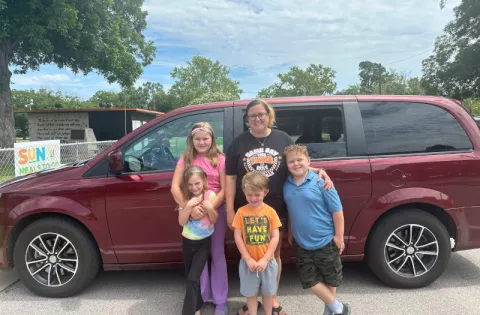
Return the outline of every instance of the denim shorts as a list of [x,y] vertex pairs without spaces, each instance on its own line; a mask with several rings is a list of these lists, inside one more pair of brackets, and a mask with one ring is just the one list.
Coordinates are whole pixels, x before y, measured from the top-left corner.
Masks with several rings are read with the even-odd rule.
[[277,290],[277,283],[278,265],[275,259],[270,260],[266,268],[263,272],[251,272],[248,267],[247,263],[241,258],[239,266],[240,286],[240,293],[246,297],[250,297],[257,296],[259,290],[260,288],[263,296],[272,296],[276,294]]

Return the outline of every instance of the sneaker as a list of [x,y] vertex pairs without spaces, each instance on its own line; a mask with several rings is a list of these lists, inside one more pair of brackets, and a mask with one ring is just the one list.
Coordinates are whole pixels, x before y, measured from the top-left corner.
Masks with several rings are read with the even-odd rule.
[[343,307],[343,309],[342,313],[336,313],[333,315],[349,315],[351,314],[351,310],[349,306],[347,305],[349,304],[346,304],[342,303]]
[[228,315],[228,311],[227,304],[221,304],[217,305],[216,306],[215,311],[215,315]]

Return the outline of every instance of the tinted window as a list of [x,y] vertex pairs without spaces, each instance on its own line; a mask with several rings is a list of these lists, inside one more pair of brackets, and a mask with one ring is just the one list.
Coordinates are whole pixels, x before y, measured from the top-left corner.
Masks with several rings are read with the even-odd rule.
[[223,112],[214,112],[187,116],[168,122],[153,130],[137,140],[128,147],[124,154],[124,164],[126,172],[138,172],[168,170],[174,170],[178,159],[185,150],[187,137],[193,124],[200,122],[209,122],[212,126],[214,130],[218,147],[223,153],[223,133],[224,117]]
[[339,157],[345,157],[347,153],[342,111],[338,108],[323,108],[301,109],[295,108],[287,109],[279,107],[275,109],[276,113],[276,123],[273,127],[287,133],[295,143],[304,145],[307,147],[309,154],[312,159]]
[[472,145],[467,135],[457,120],[445,110],[436,106],[420,103],[396,102],[359,102],[364,127],[368,153],[372,155],[385,154],[420,153],[425,153],[471,149]]

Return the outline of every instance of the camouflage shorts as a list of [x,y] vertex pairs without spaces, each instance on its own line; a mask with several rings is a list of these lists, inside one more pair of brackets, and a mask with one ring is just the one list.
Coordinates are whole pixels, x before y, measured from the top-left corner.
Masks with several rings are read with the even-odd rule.
[[293,246],[296,258],[296,266],[303,289],[307,289],[312,287],[321,282],[331,287],[338,287],[342,281],[343,277],[342,272],[342,264],[340,256],[340,252],[333,240],[320,249],[312,250],[306,250],[301,247],[293,240]]

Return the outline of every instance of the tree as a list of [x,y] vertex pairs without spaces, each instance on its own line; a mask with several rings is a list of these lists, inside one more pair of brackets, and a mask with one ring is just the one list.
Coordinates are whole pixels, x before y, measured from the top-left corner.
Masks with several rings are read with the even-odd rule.
[[336,89],[337,85],[335,81],[335,76],[336,72],[330,67],[325,67],[319,63],[318,65],[312,64],[304,70],[296,66],[291,67],[287,73],[281,73],[277,75],[280,81],[262,90],[258,93],[258,97],[267,98],[271,97],[294,96],[303,96],[324,95],[333,94]]
[[137,88],[133,87],[127,87],[122,90],[119,94],[119,99],[122,106],[139,108],[148,109],[155,109],[155,105],[154,103],[155,97],[159,92],[163,92],[163,87],[161,83],[146,82]]
[[88,101],[88,103],[92,104],[92,107],[98,107],[100,103],[105,103],[112,104],[116,106],[120,106],[121,104],[119,93],[112,91],[106,91],[100,90],[95,93]]
[[187,66],[183,67],[175,67],[171,73],[171,77],[176,80],[168,92],[175,101],[174,107],[179,107],[191,104],[192,101],[207,94],[220,93],[227,95],[229,100],[238,99],[243,91],[239,88],[240,82],[230,79],[228,76],[230,72],[229,68],[218,61],[214,62],[207,58],[199,56],[194,56],[191,61],[187,62]]
[[[460,5],[454,9],[455,17],[444,29],[444,34],[436,38],[434,53],[423,61],[422,65],[424,75],[422,80],[422,84],[428,94],[447,96],[460,99],[475,98],[480,97],[480,3],[475,0],[463,0]],[[443,5],[444,1],[440,4]]]
[[[382,94],[382,83],[383,77],[387,73],[386,69],[382,64],[378,63],[374,63],[370,61],[361,61],[359,65],[360,86],[362,90],[363,94]],[[375,89],[374,87],[378,87]]]
[[350,85],[344,90],[338,91],[334,94],[339,95],[358,95],[362,94],[362,90],[360,85],[358,84],[353,84],[355,85]]
[[387,70],[382,64],[369,61],[363,61],[359,63],[359,70],[360,84],[351,87],[360,88],[359,94],[410,95],[423,95],[425,92],[421,85],[421,80],[416,77],[410,77],[410,74],[405,72],[398,72],[394,69]]
[[[79,97],[70,95],[63,94],[61,91],[55,91],[42,88],[36,91],[32,89],[28,90],[12,90],[12,104],[13,108],[22,110],[29,109],[33,110],[38,109],[44,110],[51,109],[55,109],[55,104],[61,104],[63,108],[83,108],[87,107],[88,103],[82,101]],[[24,106],[30,104],[32,106]]]
[[146,27],[146,12],[142,10],[143,0],[88,0],[76,1],[54,0],[47,1],[29,0],[1,0],[4,8],[0,10],[0,125],[3,130],[0,134],[0,147],[11,147],[15,139],[14,122],[11,100],[10,81],[12,73],[8,67],[12,64],[15,73],[26,73],[28,69],[38,70],[42,64],[55,64],[60,68],[67,67],[76,74],[80,72],[86,74],[95,70],[106,78],[109,83],[118,82],[123,86],[131,86],[141,74],[143,67],[151,63],[155,55],[155,48],[152,42],[145,39],[142,33]]
[[207,93],[193,100],[188,104],[190,105],[197,104],[201,104],[213,102],[230,101],[232,100],[230,95],[226,93],[222,92],[213,92],[211,93]]

